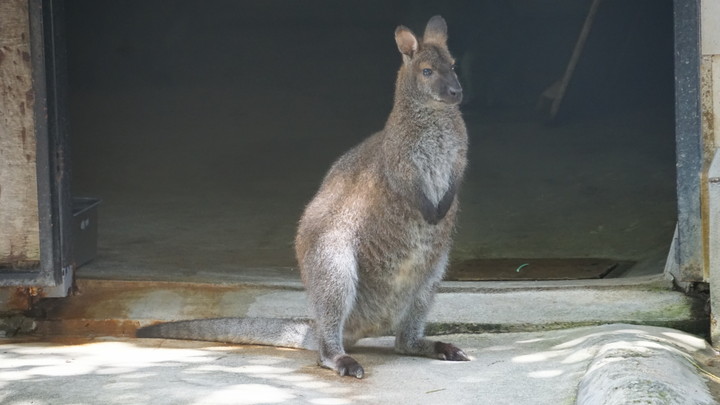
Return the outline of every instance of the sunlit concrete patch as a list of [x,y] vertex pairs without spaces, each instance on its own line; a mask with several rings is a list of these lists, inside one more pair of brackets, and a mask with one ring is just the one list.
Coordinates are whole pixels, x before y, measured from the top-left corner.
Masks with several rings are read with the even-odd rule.
[[234,405],[255,404],[269,404],[286,402],[295,399],[295,396],[291,393],[268,384],[239,384],[223,388],[217,391],[211,393],[207,396],[196,401],[192,404],[230,404]]
[[528,373],[528,376],[532,378],[551,378],[559,376],[564,373],[564,371],[559,369],[552,369],[550,370],[544,370],[536,371]]
[[[517,356],[529,358],[535,353],[546,353],[553,346],[563,341],[565,334],[558,331],[546,332],[440,336],[440,340],[458,345],[471,357],[471,362],[451,362],[422,358],[410,358],[392,354],[392,339],[385,338],[362,340],[356,359],[375,353],[384,353],[380,364],[371,364],[377,357],[363,358],[370,361],[366,368],[375,390],[383,393],[383,403],[428,403],[549,404],[565,404],[574,402],[578,378],[582,375],[584,365],[562,365],[555,356],[543,356],[536,362],[517,362],[512,359]],[[521,344],[517,342],[534,339],[534,344]]]
[[[715,402],[661,402],[682,394],[684,401],[708,394],[700,367],[718,359],[703,339],[673,329],[616,324],[604,326],[533,332],[441,336],[436,339],[458,345],[471,357],[470,362],[450,362],[395,354],[393,337],[363,339],[350,352],[366,369],[365,379],[340,378],[334,372],[316,366],[317,355],[310,351],[254,346],[225,345],[203,342],[150,339],[98,339],[51,343],[35,342],[0,344],[0,403],[19,404],[87,405],[94,404],[279,404],[400,404],[471,403],[541,405],[550,404],[595,404],[589,400],[614,398],[605,391],[626,392],[624,399],[639,399],[641,403],[713,404]],[[628,396],[643,392],[646,397]]]
[[331,373],[314,367],[315,357],[312,352],[261,347],[229,346],[195,342],[152,340],[100,340],[81,343],[26,343],[0,344],[0,382],[2,403],[15,404],[98,404],[226,404],[307,403],[332,404],[356,403],[363,393],[346,384]]
[[542,362],[547,361],[552,359],[570,354],[570,350],[565,349],[563,350],[557,350],[534,353],[527,355],[517,356],[512,359],[513,362],[520,363],[531,363]]

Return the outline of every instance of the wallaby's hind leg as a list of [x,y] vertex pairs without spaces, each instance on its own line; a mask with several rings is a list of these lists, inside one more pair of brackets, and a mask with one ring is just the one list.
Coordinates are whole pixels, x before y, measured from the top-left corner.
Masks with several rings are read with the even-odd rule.
[[448,259],[448,252],[444,252],[437,264],[434,273],[434,277],[430,277],[419,290],[401,322],[397,327],[395,349],[398,353],[435,358],[452,361],[469,361],[467,355],[459,348],[451,344],[432,340],[425,338],[424,331],[427,315],[431,306],[436,289],[444,273]]
[[316,320],[316,331],[319,347],[319,364],[324,367],[332,369],[342,376],[353,376],[361,379],[365,373],[362,367],[356,360],[346,354],[343,345],[343,331],[345,322],[354,305],[357,285],[357,264],[351,249],[338,249],[338,241],[334,241],[332,248],[323,249],[321,244],[314,254],[307,255],[304,262],[306,285],[310,299],[310,304]]

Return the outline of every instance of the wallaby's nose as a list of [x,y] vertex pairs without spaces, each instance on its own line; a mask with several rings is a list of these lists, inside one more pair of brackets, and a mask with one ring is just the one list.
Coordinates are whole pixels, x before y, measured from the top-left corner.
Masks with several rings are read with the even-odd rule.
[[460,103],[462,99],[462,87],[461,87],[458,82],[456,86],[450,85],[452,86],[448,86],[448,92],[453,101],[457,103]]

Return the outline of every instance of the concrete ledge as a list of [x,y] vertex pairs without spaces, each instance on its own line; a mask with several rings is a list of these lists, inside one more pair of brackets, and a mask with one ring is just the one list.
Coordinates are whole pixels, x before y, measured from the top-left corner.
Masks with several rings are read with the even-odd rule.
[[[706,334],[708,316],[704,312],[705,301],[687,296],[653,280],[649,283],[622,285],[602,284],[594,286],[567,285],[538,288],[515,286],[510,287],[477,285],[460,289],[447,286],[437,295],[435,304],[428,318],[428,334],[535,331],[614,323],[623,323],[672,327],[698,334]],[[43,335],[106,336],[133,336],[136,328],[161,321],[223,317],[308,317],[305,294],[301,289],[275,286],[221,285],[185,283],[121,281],[79,280],[79,294],[62,300],[44,299],[34,308],[38,326],[38,333]]]

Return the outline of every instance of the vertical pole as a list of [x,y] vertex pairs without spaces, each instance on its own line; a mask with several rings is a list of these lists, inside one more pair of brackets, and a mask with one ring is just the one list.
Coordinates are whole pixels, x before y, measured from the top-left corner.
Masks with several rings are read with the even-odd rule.
[[701,191],[701,178],[703,159],[700,108],[700,32],[699,28],[700,7],[699,0],[674,0],[675,51],[675,101],[677,172],[678,234],[675,256],[678,263],[680,281],[703,281],[704,274]]

